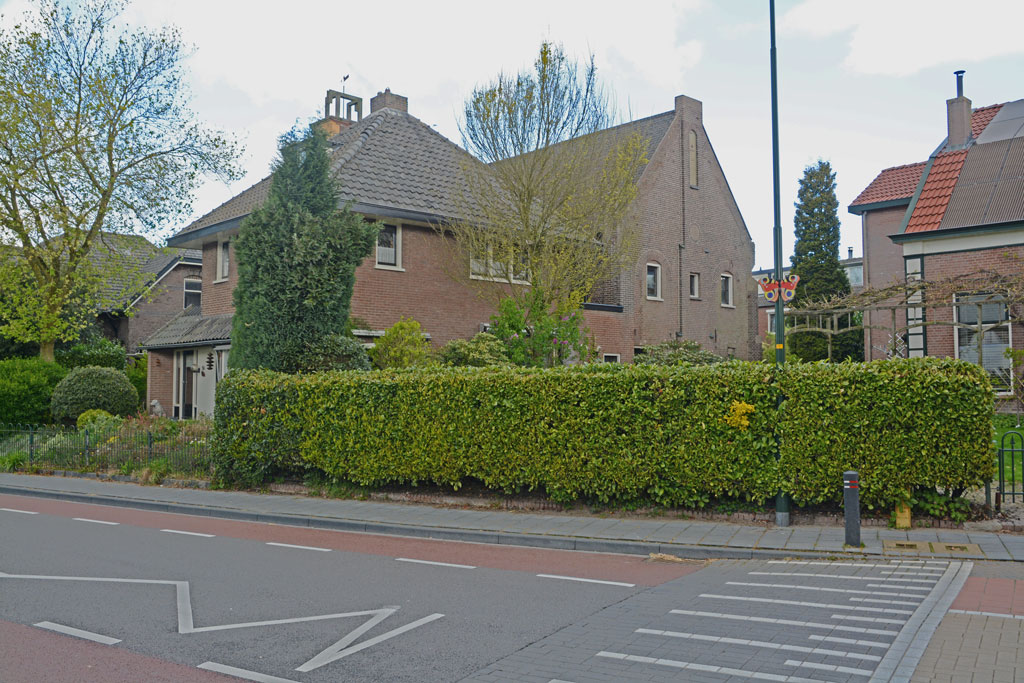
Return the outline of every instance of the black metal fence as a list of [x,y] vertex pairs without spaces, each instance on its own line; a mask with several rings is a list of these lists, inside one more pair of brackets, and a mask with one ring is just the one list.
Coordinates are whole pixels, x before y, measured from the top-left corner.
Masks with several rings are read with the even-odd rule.
[[212,472],[210,452],[212,425],[206,421],[169,422],[148,428],[129,422],[108,427],[81,430],[51,426],[0,424],[0,471],[51,469],[103,472],[126,475],[139,474],[148,469],[155,479],[170,475],[186,475],[190,477],[208,478]]
[[999,494],[996,501],[996,508],[999,509],[1003,500],[1008,498],[1012,500],[1019,498],[1024,498],[1024,435],[1016,431],[1006,431],[1000,440],[998,452],[998,490]]

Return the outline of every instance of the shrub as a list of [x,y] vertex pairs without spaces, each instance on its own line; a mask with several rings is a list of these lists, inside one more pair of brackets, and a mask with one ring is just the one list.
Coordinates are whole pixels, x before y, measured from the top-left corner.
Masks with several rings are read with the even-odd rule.
[[51,412],[56,420],[74,422],[84,412],[91,409],[102,409],[114,415],[130,415],[137,410],[139,401],[137,392],[123,372],[111,368],[88,366],[73,369],[55,388],[51,400]]
[[90,341],[77,344],[65,350],[58,350],[55,355],[57,363],[69,370],[79,367],[93,366],[113,368],[122,371],[126,369],[127,357],[125,348],[119,343],[103,337],[98,337]]
[[50,363],[37,358],[16,358],[0,361],[0,423],[31,424],[50,423],[50,400],[55,387],[67,375],[67,370],[55,363]]
[[595,353],[587,332],[583,327],[582,302],[572,299],[553,311],[547,310],[543,294],[535,287],[525,301],[518,301],[512,298],[503,298],[498,305],[498,313],[492,317],[491,331],[506,345],[506,354],[513,364],[528,367],[555,367],[576,357],[587,362]]
[[15,472],[22,468],[28,460],[28,455],[20,451],[16,451],[0,457],[0,472]]
[[424,364],[429,360],[428,343],[421,331],[420,322],[410,318],[402,318],[385,331],[384,335],[379,338],[369,353],[375,367],[379,369],[391,369],[406,368]]
[[673,340],[654,345],[643,347],[644,353],[637,355],[634,359],[634,363],[638,365],[663,365],[670,366],[693,365],[709,365],[722,362],[723,358],[702,348],[698,342],[687,340],[677,341]]
[[312,372],[334,370],[360,370],[367,371],[371,369],[369,355],[361,343],[353,337],[340,334],[326,336],[317,341],[307,344],[303,352],[297,357],[295,372]]
[[443,365],[457,367],[480,367],[507,366],[511,365],[504,344],[498,337],[482,331],[469,340],[457,339],[450,342],[441,349],[438,355],[438,359]]
[[91,409],[83,412],[79,415],[76,421],[76,425],[79,430],[88,428],[90,424],[95,421],[113,417],[111,414],[104,410],[100,409]]
[[[981,484],[993,475],[991,388],[983,372],[964,362],[934,358],[856,364],[804,364],[779,370],[767,364],[734,361],[695,367],[592,365],[544,370],[511,368],[421,368],[398,372],[344,373],[292,376],[266,372],[233,372],[218,387],[213,455],[220,479],[255,486],[282,472],[316,471],[363,486],[427,482],[457,487],[471,478],[499,491],[541,490],[557,501],[643,502],[700,507],[719,495],[764,502],[781,487],[803,503],[841,500],[843,470],[860,471],[863,499],[870,505],[900,500],[914,486],[953,490]],[[782,459],[775,460],[776,434],[781,440]],[[780,409],[775,406],[780,389],[787,398]]]
[[778,384],[785,398],[779,418],[781,486],[802,504],[841,500],[842,490],[835,486],[845,470],[853,469],[860,474],[862,500],[869,506],[882,506],[900,500],[909,502],[911,489],[917,486],[936,487],[952,492],[983,485],[994,475],[993,428],[993,392],[987,373],[975,364],[948,359],[926,358],[862,363],[805,363],[788,365]]
[[125,371],[129,380],[135,388],[139,396],[139,406],[140,410],[144,410],[147,393],[148,353],[144,353],[132,359]]

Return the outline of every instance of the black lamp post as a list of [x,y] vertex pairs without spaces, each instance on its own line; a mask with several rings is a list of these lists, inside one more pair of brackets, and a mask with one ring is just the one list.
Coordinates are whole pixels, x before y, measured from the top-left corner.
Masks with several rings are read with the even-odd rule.
[[[774,0],[769,0],[770,24],[770,51],[773,161],[774,219],[773,235],[774,247],[774,278],[777,283],[783,282],[781,217],[780,202],[780,177],[779,154],[777,71]],[[785,361],[784,303],[780,292],[775,301],[775,358],[777,367],[783,366]],[[783,527],[789,526],[790,518],[790,505],[788,497],[782,491],[776,495],[776,526]],[[778,450],[775,457],[779,457]]]

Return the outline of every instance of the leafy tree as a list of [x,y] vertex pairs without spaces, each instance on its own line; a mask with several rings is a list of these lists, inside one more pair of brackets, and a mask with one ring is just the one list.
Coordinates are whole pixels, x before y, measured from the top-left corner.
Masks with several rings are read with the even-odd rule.
[[426,364],[430,359],[427,341],[423,335],[420,323],[412,318],[402,318],[388,329],[378,338],[374,346],[369,352],[373,365],[378,369],[386,369],[405,368]]
[[[792,306],[798,307],[804,302],[821,300],[851,292],[849,280],[839,261],[840,222],[837,214],[838,202],[835,193],[835,174],[828,161],[819,160],[817,164],[807,166],[800,181],[794,221],[796,238],[791,272],[799,276],[800,280]],[[824,334],[808,332],[787,334],[790,351],[805,362],[829,358],[827,339]],[[850,358],[863,361],[863,332],[847,332],[833,338],[832,359]]]
[[236,144],[203,125],[189,108],[183,66],[188,54],[176,29],[130,30],[115,22],[124,5],[116,0],[85,0],[70,7],[52,0],[41,0],[37,12],[13,28],[0,29],[0,285],[0,334],[19,341],[38,342],[40,357],[53,361],[54,342],[72,339],[110,296],[102,286],[112,276],[127,282],[139,270],[116,259],[99,267],[89,253],[101,247],[101,234],[154,230],[190,213],[191,194],[205,173],[228,179],[238,176]]
[[513,297],[522,311],[535,306],[527,281],[544,296],[542,302],[548,311],[585,300],[597,284],[615,276],[635,260],[638,226],[630,210],[649,141],[639,134],[625,135],[607,126],[613,121],[609,101],[599,84],[593,58],[581,65],[567,57],[562,47],[544,41],[531,71],[498,75],[493,81],[475,89],[466,102],[460,128],[465,148],[480,161],[468,160],[463,168],[464,188],[455,198],[464,219],[445,224],[440,231],[456,245],[456,278],[473,282],[494,281],[509,283],[507,287],[483,286],[481,291],[499,298]]
[[233,293],[235,306],[230,363],[233,368],[264,369],[293,372],[306,368],[308,348],[323,348],[327,337],[345,332],[357,266],[372,251],[377,229],[345,206],[338,210],[338,191],[330,176],[330,160],[324,135],[311,129],[302,135],[294,131],[281,138],[267,202],[243,221],[235,247],[238,266],[238,283]]
[[503,299],[499,304],[498,313],[492,317],[491,332],[504,342],[508,359],[514,364],[529,367],[551,367],[563,364],[572,359],[587,361],[595,354],[586,330],[582,329],[583,319],[579,299],[574,299],[551,310],[547,306],[544,295],[539,288],[533,288],[528,292],[531,296],[522,303],[512,298]]

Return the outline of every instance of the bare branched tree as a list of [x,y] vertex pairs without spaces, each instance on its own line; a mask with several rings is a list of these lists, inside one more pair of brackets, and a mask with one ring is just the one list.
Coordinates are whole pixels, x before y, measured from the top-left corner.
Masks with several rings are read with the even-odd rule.
[[482,291],[515,298],[525,306],[536,298],[526,296],[525,282],[541,294],[540,301],[547,307],[579,306],[598,283],[614,277],[636,258],[637,222],[630,210],[637,191],[636,182],[646,161],[647,139],[638,134],[625,134],[609,125],[614,121],[609,99],[599,85],[593,56],[582,66],[566,56],[562,47],[543,42],[532,72],[499,75],[494,81],[476,89],[466,103],[460,127],[465,148],[476,158],[465,161],[463,191],[456,199],[462,218],[444,226],[443,234],[454,242],[458,254],[455,277],[476,281],[506,282],[506,288],[484,287]]

